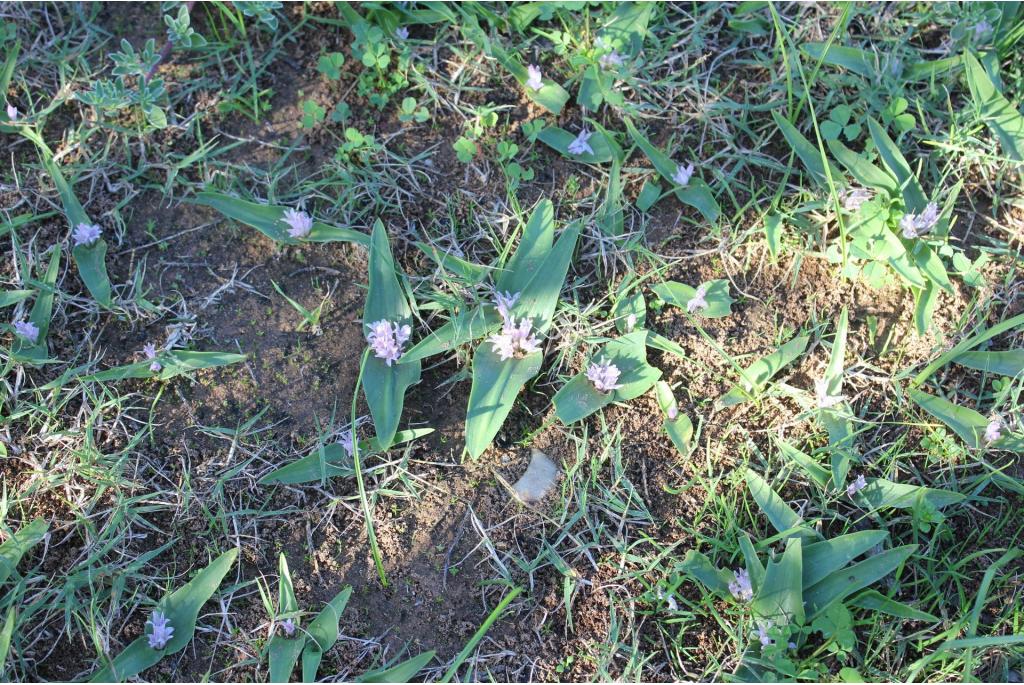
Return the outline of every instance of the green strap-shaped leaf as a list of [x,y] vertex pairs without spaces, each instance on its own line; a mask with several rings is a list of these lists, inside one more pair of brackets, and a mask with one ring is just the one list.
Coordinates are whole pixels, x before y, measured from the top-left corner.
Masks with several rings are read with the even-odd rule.
[[490,444],[514,405],[515,400],[523,386],[539,372],[542,366],[543,356],[541,352],[534,352],[521,359],[502,360],[493,350],[491,344],[485,341],[477,348],[472,362],[473,378],[468,405],[465,429],[466,433],[466,449],[474,459],[479,457]]
[[521,86],[526,96],[556,116],[560,113],[569,98],[569,94],[561,85],[546,77],[542,79],[543,86],[538,90],[534,90],[526,85],[529,78],[528,69],[496,43],[490,43],[490,51],[494,58],[508,71],[514,76]]
[[798,336],[785,343],[771,354],[758,360],[742,371],[740,383],[732,387],[728,393],[719,401],[721,406],[726,407],[740,404],[758,396],[764,391],[770,381],[780,370],[800,356],[806,348],[809,341],[808,336]]
[[874,81],[879,71],[876,55],[861,49],[838,45],[816,42],[803,44],[800,48],[809,56],[827,65],[841,67]]
[[[828,177],[826,173],[826,161],[823,161],[823,155],[821,150],[806,139],[794,125],[776,111],[772,111],[773,119],[780,129],[787,142],[807,170],[814,181],[825,190],[829,189]],[[847,185],[845,178],[831,162],[828,162],[828,171],[835,186],[840,187]]]
[[491,306],[480,306],[467,311],[462,309],[455,318],[433,331],[404,353],[399,360],[399,364],[416,363],[425,358],[450,351],[461,345],[483,337],[501,326],[501,317]]
[[680,187],[673,178],[679,165],[667,155],[655,146],[636,128],[631,119],[627,117],[625,121],[628,132],[650,161],[659,174],[674,188],[674,192],[679,201],[697,209],[707,221],[714,223],[721,214],[721,210],[708,185],[694,176],[686,186]]
[[887,194],[891,196],[898,196],[900,192],[898,183],[889,173],[876,166],[860,155],[851,150],[837,139],[828,139],[826,143],[836,160],[847,169],[857,182],[865,186]]
[[797,625],[804,625],[804,609],[802,587],[803,562],[802,557],[802,543],[800,538],[789,538],[787,542],[785,551],[778,562],[769,562],[766,568],[765,576],[757,594],[751,602],[751,609],[756,616],[779,624],[793,623]]
[[330,601],[310,624],[307,630],[308,637],[302,655],[302,673],[303,681],[307,683],[315,682],[318,668],[323,654],[335,644],[339,635],[339,626],[342,614],[352,593],[352,587],[346,587]]
[[623,154],[621,149],[609,133],[598,130],[594,130],[587,142],[594,153],[573,154],[569,152],[569,145],[576,139],[577,135],[556,126],[546,128],[538,134],[538,139],[571,160],[594,164],[602,164],[621,158]]
[[888,537],[888,532],[877,530],[861,531],[806,545],[803,551],[803,573],[802,582],[804,587],[810,587],[847,565],[852,560],[884,542]]
[[288,682],[306,639],[305,634],[300,632],[296,615],[299,609],[286,557],[282,552],[279,556],[279,585],[278,616],[292,618],[296,624],[296,636],[288,637],[278,632],[275,625],[275,632],[268,646],[269,664],[269,680],[274,683]]
[[972,351],[961,354],[953,359],[954,363],[969,368],[1000,375],[1011,377],[1015,377],[1024,372],[1024,348],[1005,351]]
[[[708,307],[696,309],[693,314],[705,318],[719,318],[731,315],[731,306],[734,302],[729,293],[729,282],[725,279],[717,279],[702,284],[705,288],[704,298]],[[668,304],[687,310],[688,302],[696,295],[696,288],[683,283],[672,281],[666,281],[655,285],[651,288],[660,298]]]
[[851,598],[847,603],[849,606],[876,611],[900,618],[936,623],[942,619],[926,612],[921,611],[901,602],[888,597],[874,590],[865,590],[855,597]]
[[600,363],[606,360],[616,366],[621,374],[618,382],[622,387],[610,392],[602,392],[597,390],[584,371],[573,377],[555,394],[553,401],[558,418],[567,425],[579,421],[611,403],[629,401],[647,392],[661,376],[661,371],[649,365],[646,356],[647,331],[635,331],[608,343],[591,361]]
[[21,559],[28,550],[42,540],[48,529],[48,522],[38,517],[9,537],[0,547],[0,587],[4,584],[14,571]]
[[398,664],[385,669],[375,670],[356,678],[354,682],[365,683],[406,683],[413,682],[413,678],[428,664],[434,659],[436,653],[432,650],[420,654]]
[[290,245],[298,245],[304,242],[352,242],[366,246],[370,245],[370,237],[354,229],[332,226],[319,222],[314,222],[309,234],[301,239],[292,238],[288,233],[288,226],[282,220],[287,207],[268,205],[249,201],[212,191],[205,191],[197,194],[195,202],[215,209],[227,217],[256,229],[274,241]]
[[548,256],[554,243],[555,228],[554,207],[550,200],[544,199],[538,203],[524,228],[518,245],[495,279],[496,290],[513,294],[521,292],[538,273]]
[[56,283],[60,267],[61,249],[59,244],[54,246],[52,254],[40,289],[29,315],[29,321],[37,327],[39,332],[35,344],[30,344],[19,336],[15,339],[12,349],[12,354],[17,361],[23,361],[31,363],[37,363],[46,359],[48,355],[48,349],[46,340],[52,315],[55,294],[57,290]]
[[820,488],[827,488],[831,479],[831,474],[829,470],[823,467],[817,462],[809,456],[794,447],[785,441],[779,440],[777,444],[782,454],[791,461],[798,465]]
[[813,619],[834,602],[840,601],[884,577],[895,570],[918,549],[916,543],[888,550],[849,567],[843,568],[831,574],[816,584],[804,589],[804,600],[809,619]]
[[880,157],[890,173],[894,176],[901,187],[905,205],[908,212],[917,213],[921,212],[927,204],[928,200],[919,182],[896,144],[891,140],[883,127],[873,117],[868,117],[868,127]]
[[771,524],[781,534],[785,534],[789,537],[816,537],[815,533],[806,527],[802,518],[788,506],[785,502],[760,475],[748,468],[745,473],[746,480],[752,496]]
[[942,422],[957,434],[967,445],[978,448],[984,445],[983,437],[988,423],[988,419],[973,409],[956,405],[943,398],[931,395],[912,387],[908,392],[909,397],[921,408]]
[[[160,380],[168,380],[198,370],[229,365],[241,362],[247,358],[244,354],[210,351],[171,350],[159,352],[155,359],[148,359],[116,367],[95,373],[79,376],[81,382],[105,382],[121,380],[129,378],[154,378]],[[154,360],[162,365],[160,371],[154,371],[150,368]]]
[[693,432],[693,427],[692,423],[687,415],[679,411],[678,406],[669,384],[662,380],[658,380],[656,386],[657,400],[660,408],[665,415],[663,423],[663,428],[669,436],[676,449],[684,456],[689,456],[692,450],[691,443]]
[[[353,460],[340,444],[333,443],[324,446],[311,454],[275,470],[260,479],[259,484],[296,484],[321,481],[334,476],[350,477],[354,476]],[[434,432],[433,428],[422,428],[396,432],[392,441],[391,448]],[[371,455],[383,451],[378,440],[374,439],[359,442],[359,453],[361,457]]]
[[12,290],[0,292],[0,308],[11,306],[27,299],[37,291],[25,289],[26,290]]
[[690,549],[679,566],[680,571],[691,576],[696,579],[709,589],[724,596],[729,596],[729,583],[733,581],[734,576],[729,571],[715,567],[705,555],[695,550]]
[[91,677],[90,682],[121,682],[137,675],[158,662],[164,656],[181,651],[192,639],[200,609],[214,593],[233,564],[238,554],[238,549],[233,549],[219,556],[185,585],[162,599],[156,609],[164,613],[174,631],[172,637],[163,649],[159,650],[149,647],[147,635],[140,636],[108,664]]
[[[417,360],[406,364],[394,363],[389,366],[380,357],[368,356],[365,363],[362,385],[374,424],[376,436],[384,450],[390,446],[398,429],[407,388],[420,380],[421,364]],[[373,229],[369,260],[369,286],[363,320],[364,334],[374,322],[385,320],[397,325],[412,325],[412,312],[401,286],[383,224],[378,219]]]
[[1000,92],[976,57],[968,51],[963,56],[965,67],[965,75],[975,105],[983,121],[998,138],[1005,154],[1010,158],[1019,162],[1024,161],[1024,117]]
[[900,509],[914,508],[922,500],[937,509],[961,502],[966,498],[963,494],[951,491],[895,482],[881,478],[868,478],[866,487],[862,488],[854,497],[856,501],[865,503],[875,510],[879,510],[888,507]]

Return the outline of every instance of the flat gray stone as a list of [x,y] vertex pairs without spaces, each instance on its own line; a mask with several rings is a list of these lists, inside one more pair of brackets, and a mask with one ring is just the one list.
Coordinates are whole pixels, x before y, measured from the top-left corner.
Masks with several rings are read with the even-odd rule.
[[514,485],[514,489],[518,498],[527,503],[536,502],[544,498],[554,484],[559,473],[559,469],[551,458],[537,449],[532,449],[531,461],[525,473]]

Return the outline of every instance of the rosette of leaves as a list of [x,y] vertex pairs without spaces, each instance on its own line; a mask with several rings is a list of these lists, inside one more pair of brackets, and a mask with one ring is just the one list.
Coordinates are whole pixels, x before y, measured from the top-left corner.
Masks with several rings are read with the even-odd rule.
[[[377,441],[382,449],[387,449],[393,444],[402,412],[406,389],[420,380],[421,364],[417,361],[387,364],[375,356],[367,354],[362,371],[362,386],[373,420]],[[412,324],[412,310],[401,285],[398,271],[395,266],[385,229],[381,221],[377,220],[373,228],[369,253],[369,285],[363,320],[364,337],[374,322],[385,320],[400,326]]]
[[288,226],[283,219],[288,207],[254,202],[213,191],[204,191],[197,194],[196,203],[211,207],[227,217],[256,229],[276,242],[291,245],[298,245],[304,242],[350,242],[366,246],[370,245],[370,236],[350,228],[331,226],[315,220],[308,235],[301,238],[291,237],[288,232]]
[[599,391],[588,378],[585,371],[574,376],[555,394],[553,401],[559,420],[566,424],[575,423],[613,402],[625,402],[640,396],[649,390],[660,378],[662,372],[647,363],[646,352],[647,330],[638,330],[610,341],[593,357],[593,361],[607,361],[617,367],[620,372],[618,383],[621,387],[607,392]]
[[[500,292],[519,293],[520,297],[512,309],[511,316],[517,320],[529,319],[535,333],[541,337],[548,331],[580,232],[579,224],[571,224],[556,241],[553,204],[545,199],[537,206],[525,226],[518,246],[507,260],[500,259],[491,269],[496,273],[494,289]],[[466,430],[467,450],[472,457],[477,458],[492,441],[512,408],[520,390],[539,372],[542,364],[542,354],[538,352],[519,358],[503,360],[494,352],[490,343],[484,341],[475,350],[472,365],[472,385],[467,412]],[[501,328],[503,321],[491,302],[460,307],[452,312],[448,322],[433,331],[403,355],[398,364],[411,363],[487,336]],[[440,266],[447,265],[476,283],[484,272],[485,267],[436,257]]]
[[[913,544],[885,549],[889,533],[883,530],[865,530],[824,539],[786,503],[761,476],[748,469],[746,479],[753,498],[777,534],[760,543],[753,543],[747,535],[740,536],[741,567],[748,573],[753,594],[748,604],[754,621],[765,633],[768,645],[757,638],[750,639],[736,674],[743,680],[779,674],[785,678],[796,678],[796,661],[803,650],[819,649],[822,640],[842,647],[855,641],[852,614],[857,611],[869,611],[922,621],[937,622],[937,617],[886,596],[870,587],[899,569],[918,547]],[[735,600],[728,586],[734,579],[733,572],[718,567],[704,554],[691,549],[678,569],[724,599]],[[784,539],[784,552],[769,556],[769,543]]]
[[166,656],[181,651],[192,639],[200,609],[212,596],[233,564],[238,554],[238,549],[233,549],[221,555],[202,570],[189,582],[177,590],[163,597],[153,610],[163,612],[175,632],[162,650],[150,647],[147,636],[141,635],[124,649],[118,656],[112,659],[91,678],[89,682],[122,682],[139,674]]

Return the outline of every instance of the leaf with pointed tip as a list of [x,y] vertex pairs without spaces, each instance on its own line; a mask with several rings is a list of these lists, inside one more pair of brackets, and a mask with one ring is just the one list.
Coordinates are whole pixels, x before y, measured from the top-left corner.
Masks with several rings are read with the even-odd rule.
[[[333,443],[323,446],[311,454],[279,468],[262,477],[258,482],[262,484],[297,484],[321,481],[334,476],[351,477],[355,475],[351,458],[340,444]],[[391,442],[390,449],[434,432],[432,427],[398,431]],[[367,456],[383,451],[378,440],[375,438],[358,443],[360,456]]]
[[733,580],[733,576],[729,571],[716,568],[704,554],[691,549],[687,553],[679,566],[679,570],[697,579],[707,588],[724,596],[729,596],[729,583]]
[[816,537],[815,533],[807,528],[802,518],[788,506],[785,502],[760,475],[747,468],[745,475],[748,486],[752,496],[773,527],[781,534],[786,534],[787,537]]
[[[665,416],[662,426],[670,438],[673,444],[682,455],[689,456],[691,452],[691,441],[693,434],[693,428],[692,423],[686,414],[679,412],[677,403],[670,387],[664,380],[658,380],[656,387],[656,392],[658,404]],[[676,418],[670,418],[674,411]]]
[[137,675],[158,662],[164,656],[181,651],[192,639],[200,609],[214,593],[238,556],[238,549],[233,549],[219,556],[184,586],[164,597],[158,604],[156,610],[162,611],[174,629],[173,636],[162,650],[149,647],[147,635],[140,636],[91,678],[89,682],[121,682]]
[[330,601],[310,624],[307,629],[307,637],[302,655],[302,666],[303,682],[310,683],[316,681],[316,674],[323,654],[335,644],[339,635],[339,626],[342,614],[352,593],[352,588],[347,586]]
[[[734,301],[729,294],[729,282],[725,279],[717,279],[700,284],[705,287],[705,300],[708,307],[695,309],[694,315],[706,318],[719,318],[731,315],[731,306]],[[667,281],[653,285],[652,290],[666,303],[686,310],[688,303],[696,294],[696,288],[683,283],[672,281]]]
[[1024,348],[1004,351],[972,351],[961,354],[954,358],[953,362],[965,367],[1012,378],[1024,373]]
[[866,478],[867,485],[854,495],[854,499],[866,503],[874,510],[878,510],[888,507],[900,509],[908,509],[916,507],[919,502],[923,500],[936,509],[961,502],[966,498],[963,494],[952,491],[908,484],[898,483],[881,478]]
[[879,580],[895,570],[907,560],[916,550],[918,545],[912,544],[891,549],[853,565],[834,572],[814,585],[804,589],[804,599],[808,616],[811,620],[829,607],[832,603],[837,602]]
[[868,117],[868,128],[881,160],[888,170],[896,179],[902,189],[904,203],[908,212],[919,213],[924,209],[928,202],[927,198],[919,182],[896,144],[891,140],[883,127],[873,117]]
[[298,245],[304,242],[351,242],[366,246],[370,246],[370,236],[353,229],[333,226],[318,222],[314,222],[309,234],[301,239],[291,237],[288,233],[288,226],[283,222],[283,217],[288,207],[258,203],[212,191],[204,191],[196,194],[196,203],[215,209],[227,217],[256,229],[274,241],[290,245]]
[[801,161],[813,180],[825,190],[829,190],[829,175],[837,188],[847,185],[845,178],[835,166],[825,158],[821,150],[805,138],[793,124],[777,112],[773,110],[772,117],[782,133],[790,147]]
[[740,404],[756,397],[765,390],[769,382],[780,370],[799,357],[804,351],[809,341],[808,336],[798,336],[786,342],[771,354],[756,361],[741,372],[741,382],[734,385],[726,395],[719,401],[721,406],[726,407]]
[[756,595],[751,602],[751,609],[756,616],[777,624],[793,623],[798,626],[804,624],[804,607],[802,588],[803,563],[802,556],[802,543],[799,537],[787,539],[785,551],[779,561],[767,563],[765,575]]
[[49,527],[47,522],[40,518],[36,518],[30,523],[20,528],[18,532],[10,536],[0,547],[0,586],[2,586],[14,571],[24,554],[45,537]]
[[621,158],[623,154],[621,149],[610,134],[597,130],[593,130],[587,142],[593,152],[584,152],[580,154],[574,154],[569,151],[569,146],[578,137],[572,133],[556,126],[549,126],[538,134],[538,139],[568,158],[577,161],[594,164],[602,164]]
[[974,104],[982,120],[997,137],[1005,154],[1010,158],[1019,162],[1024,161],[1024,118],[1014,105],[1002,94],[974,55],[967,51],[963,56],[965,67],[965,77],[969,86]]

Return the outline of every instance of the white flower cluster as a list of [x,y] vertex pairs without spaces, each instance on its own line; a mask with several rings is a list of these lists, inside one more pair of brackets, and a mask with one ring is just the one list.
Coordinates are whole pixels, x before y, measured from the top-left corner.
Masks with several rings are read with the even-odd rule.
[[411,338],[411,327],[407,325],[402,325],[384,320],[380,320],[369,325],[370,330],[366,337],[376,357],[385,361],[386,365],[390,366],[401,357],[403,345]]
[[706,299],[707,287],[704,283],[695,290],[694,296],[687,302],[687,311],[692,314],[699,310],[707,309],[708,305]]
[[312,229],[313,221],[311,217],[304,212],[293,209],[288,209],[283,214],[282,221],[289,226],[287,231],[289,236],[295,239],[300,239],[309,235]]
[[540,350],[540,340],[532,331],[532,324],[527,317],[517,322],[511,314],[511,307],[518,301],[519,293],[514,294],[495,292],[495,306],[503,320],[502,332],[493,334],[488,340],[502,360],[514,358],[521,358],[529,354]]
[[909,240],[918,238],[930,232],[935,226],[939,217],[939,212],[938,205],[934,202],[930,202],[920,214],[913,214],[909,213],[904,215],[901,220],[899,226],[902,232],[903,237]]
[[164,648],[173,637],[174,629],[170,624],[168,618],[161,612],[155,611],[146,623],[153,628],[148,635],[148,643],[151,648],[160,650]]
[[14,321],[13,325],[16,334],[24,339],[33,345],[37,342],[40,331],[36,325],[30,321]]
[[102,232],[101,227],[95,224],[88,224],[83,222],[78,224],[73,231],[73,238],[76,246],[86,245],[90,245],[99,240]]
[[734,580],[728,584],[728,588],[733,597],[744,602],[749,602],[753,597],[753,590],[750,578],[748,572],[744,569],[739,569],[734,571]]

